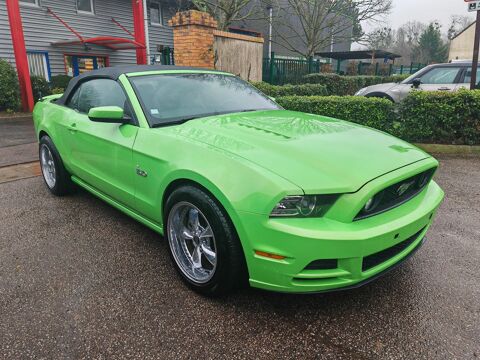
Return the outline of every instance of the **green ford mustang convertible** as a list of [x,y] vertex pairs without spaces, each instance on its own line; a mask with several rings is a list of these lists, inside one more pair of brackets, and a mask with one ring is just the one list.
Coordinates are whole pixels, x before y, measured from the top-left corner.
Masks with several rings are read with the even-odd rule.
[[439,163],[431,156],[411,145],[384,133],[351,123],[326,117],[285,110],[247,83],[228,73],[177,67],[133,66],[96,70],[72,79],[63,95],[48,96],[36,104],[34,116],[42,170],[47,188],[55,195],[66,195],[76,184],[166,237],[174,265],[185,282],[200,293],[213,296],[225,293],[248,281],[251,286],[280,292],[321,292],[360,286],[400,263],[420,247],[444,193],[432,179]]

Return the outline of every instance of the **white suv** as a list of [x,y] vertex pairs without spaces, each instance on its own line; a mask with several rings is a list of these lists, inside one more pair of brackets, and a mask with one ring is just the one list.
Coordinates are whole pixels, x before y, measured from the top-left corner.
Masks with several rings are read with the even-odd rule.
[[[360,96],[385,98],[394,102],[398,102],[405,98],[412,89],[416,89],[428,91],[455,91],[461,88],[469,88],[471,77],[471,62],[456,62],[454,63],[440,64],[430,65],[420,70],[403,81],[399,83],[388,83],[373,85],[359,90],[355,95]],[[477,80],[480,81],[480,67],[477,73]]]

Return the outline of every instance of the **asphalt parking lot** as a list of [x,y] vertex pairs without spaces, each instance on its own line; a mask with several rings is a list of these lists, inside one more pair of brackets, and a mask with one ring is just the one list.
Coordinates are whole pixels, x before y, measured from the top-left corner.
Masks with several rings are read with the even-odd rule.
[[165,241],[158,235],[82,190],[71,197],[55,198],[48,193],[40,177],[0,183],[0,358],[69,358],[114,358],[165,359],[169,358],[368,359],[475,359],[480,357],[480,158],[441,157],[441,168],[436,178],[447,194],[425,246],[403,265],[377,281],[359,289],[323,295],[284,295],[246,289],[226,298],[214,300],[203,298],[188,290],[179,279],[170,263]]

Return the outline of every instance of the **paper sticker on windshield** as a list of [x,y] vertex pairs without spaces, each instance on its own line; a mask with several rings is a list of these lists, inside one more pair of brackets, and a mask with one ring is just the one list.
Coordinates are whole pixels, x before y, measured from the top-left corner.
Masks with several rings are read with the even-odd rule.
[[158,115],[159,114],[159,110],[157,109],[151,109],[151,111],[150,109],[151,115]]

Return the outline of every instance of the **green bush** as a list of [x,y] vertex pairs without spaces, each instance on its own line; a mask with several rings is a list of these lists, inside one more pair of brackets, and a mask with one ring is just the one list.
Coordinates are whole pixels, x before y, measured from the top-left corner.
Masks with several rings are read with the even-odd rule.
[[280,86],[278,85],[272,85],[268,83],[264,82],[259,82],[252,84],[265,94],[269,96],[275,97],[290,96],[296,95],[301,96],[316,96],[314,95],[323,96],[328,95],[325,85],[315,84],[287,85]]
[[12,65],[8,62],[6,60],[0,59],[0,111],[17,111],[20,106],[20,96],[17,75]]
[[34,75],[30,77],[31,81],[32,89],[34,100],[35,102],[44,96],[51,95],[51,90],[49,84],[44,77]]
[[354,122],[388,132],[409,142],[463,145],[480,145],[480,90],[462,90],[454,93],[414,91],[398,105],[384,99],[347,96],[307,97],[295,96],[281,97],[276,101],[286,109],[328,116]]
[[354,122],[388,132],[393,132],[394,104],[390,101],[378,98],[371,98],[348,96],[328,96],[324,97],[320,96],[303,97],[299,96],[280,97],[276,101],[287,110],[291,110],[322,115]]
[[373,85],[378,84],[392,82],[398,82],[403,80],[410,75],[396,75],[384,77],[380,76],[345,76],[334,74],[315,73],[304,76],[304,81],[307,83],[316,84],[320,84],[325,86],[329,95],[336,95],[340,96],[349,95],[353,95],[362,88]]
[[65,90],[68,85],[69,81],[73,78],[71,76],[60,74],[61,75],[56,75],[51,77],[50,81],[50,85],[52,89],[59,88]]
[[382,83],[389,83],[394,82],[392,83],[400,82],[404,80],[409,77],[410,77],[410,74],[404,74],[400,75],[398,74],[396,75],[386,76],[382,78]]
[[432,92],[414,91],[404,100],[398,105],[398,118],[400,126],[398,130],[401,137],[413,142],[430,143],[457,144],[462,144],[473,145],[480,144],[480,90],[468,91],[470,90],[462,90],[454,93],[442,92]]
[[53,88],[51,91],[52,94],[63,94],[65,90],[66,89],[61,88]]

